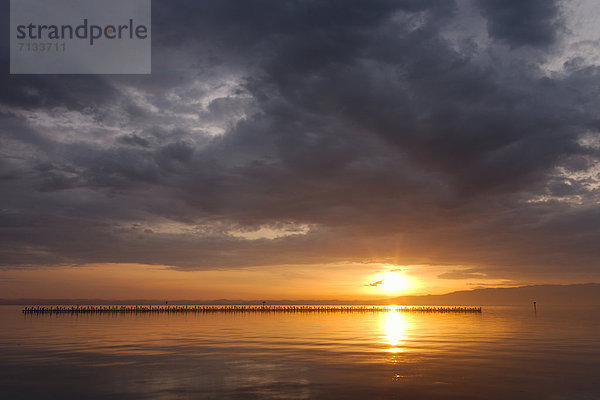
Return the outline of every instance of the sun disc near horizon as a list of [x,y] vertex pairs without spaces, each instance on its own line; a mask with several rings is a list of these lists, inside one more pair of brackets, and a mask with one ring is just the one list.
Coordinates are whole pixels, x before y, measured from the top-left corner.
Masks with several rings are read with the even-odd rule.
[[382,281],[378,288],[383,291],[387,293],[393,293],[395,294],[407,290],[409,286],[409,282],[405,276],[399,273],[395,272],[387,272],[382,275],[381,280]]

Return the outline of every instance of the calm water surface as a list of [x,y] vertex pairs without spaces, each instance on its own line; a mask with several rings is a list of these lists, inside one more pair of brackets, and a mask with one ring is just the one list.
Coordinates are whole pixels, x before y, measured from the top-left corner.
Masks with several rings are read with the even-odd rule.
[[482,314],[382,313],[258,313],[78,315],[22,315],[21,307],[3,306],[0,311],[0,398],[12,399],[327,399],[600,399],[600,307],[571,308],[563,307],[538,307],[537,315],[528,307],[484,307]]

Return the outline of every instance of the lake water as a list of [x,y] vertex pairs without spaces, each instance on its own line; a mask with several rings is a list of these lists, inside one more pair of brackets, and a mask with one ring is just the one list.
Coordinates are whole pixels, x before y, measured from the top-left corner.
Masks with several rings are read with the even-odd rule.
[[22,315],[21,307],[1,306],[0,314],[0,397],[4,399],[398,399],[600,399],[600,307],[567,308],[538,306],[536,315],[530,307],[484,307],[483,313],[404,313],[395,311],[370,313],[271,313]]

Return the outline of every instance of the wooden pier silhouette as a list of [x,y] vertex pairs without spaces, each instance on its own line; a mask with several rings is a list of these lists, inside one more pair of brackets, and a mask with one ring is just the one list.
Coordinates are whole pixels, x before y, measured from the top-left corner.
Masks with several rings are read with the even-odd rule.
[[388,312],[392,311],[401,312],[444,313],[482,313],[482,307],[466,306],[351,306],[327,305],[84,305],[76,306],[58,305],[54,306],[29,306],[22,309],[24,314],[89,314],[112,313],[250,313],[269,313],[282,312],[289,313],[318,312],[322,313],[331,312]]

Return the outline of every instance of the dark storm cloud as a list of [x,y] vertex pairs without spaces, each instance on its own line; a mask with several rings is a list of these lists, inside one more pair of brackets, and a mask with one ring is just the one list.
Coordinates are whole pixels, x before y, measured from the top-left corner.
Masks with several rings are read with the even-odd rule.
[[527,46],[547,46],[554,43],[558,35],[558,30],[561,26],[560,22],[560,6],[557,0],[530,0],[526,1],[514,0],[478,0],[479,5],[488,21],[487,25],[489,34],[493,38],[505,42],[512,47]]
[[[166,264],[182,268],[234,267],[251,265],[364,261],[465,265],[470,277],[504,278],[524,274],[596,271],[599,261],[597,148],[599,69],[579,63],[562,74],[546,74],[538,56],[528,58],[517,48],[526,45],[544,49],[560,38],[560,7],[554,2],[478,2],[475,12],[495,40],[486,42],[475,29],[465,37],[454,35],[458,24],[464,29],[460,6],[450,1],[323,2],[319,1],[240,2],[236,1],[171,3],[153,2],[153,74],[149,76],[2,76],[0,139],[2,143],[0,233],[3,265],[115,262]],[[442,277],[458,279],[464,272],[453,271]],[[261,229],[278,233],[260,236]]]
[[[77,111],[93,104],[98,105],[112,101],[117,95],[113,88],[102,78],[90,77],[80,77],[72,76],[67,78],[59,76],[17,75],[9,75],[5,69],[0,80],[0,84],[3,88],[0,97],[1,104],[32,109],[39,108],[66,107]],[[8,66],[8,59],[2,58],[3,64]]]

